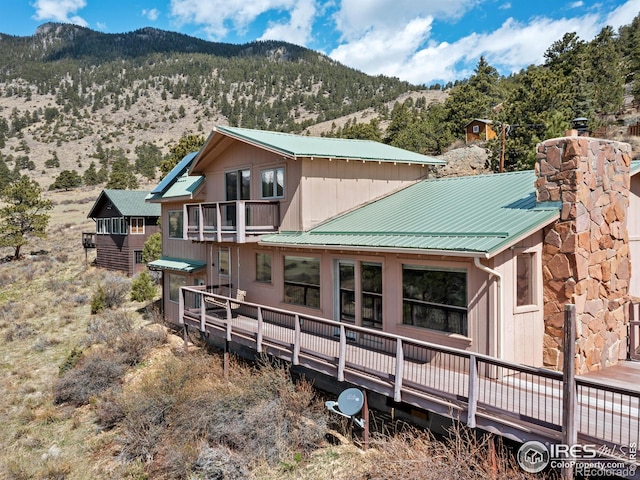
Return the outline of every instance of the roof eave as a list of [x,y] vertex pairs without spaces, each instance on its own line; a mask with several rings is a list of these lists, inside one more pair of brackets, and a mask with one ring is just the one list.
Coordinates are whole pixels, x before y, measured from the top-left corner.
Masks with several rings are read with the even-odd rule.
[[265,247],[271,247],[295,249],[328,250],[350,251],[371,253],[379,252],[397,254],[414,254],[419,255],[442,256],[464,257],[471,258],[477,257],[482,258],[490,258],[487,252],[481,251],[459,250],[445,250],[412,248],[390,247],[373,247],[326,244],[294,244],[288,243],[266,242],[259,241],[258,245]]
[[521,241],[543,228],[558,220],[560,216],[560,212],[558,211],[553,213],[551,216],[531,227],[519,233],[509,237],[506,241],[498,246],[494,249],[488,252],[486,259],[494,257],[497,255],[514,246]]

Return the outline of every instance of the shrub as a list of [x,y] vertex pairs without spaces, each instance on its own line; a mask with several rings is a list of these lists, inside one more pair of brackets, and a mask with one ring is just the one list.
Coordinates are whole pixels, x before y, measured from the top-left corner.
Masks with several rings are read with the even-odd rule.
[[90,320],[87,329],[88,335],[86,340],[87,344],[102,344],[111,351],[120,356],[123,363],[133,366],[139,363],[151,348],[166,342],[167,336],[165,329],[155,328],[134,328],[133,321],[126,312],[118,312],[112,311]]
[[94,294],[91,300],[91,314],[95,314],[100,312],[107,308],[106,299],[106,295],[103,287],[99,286],[97,291]]
[[148,272],[143,271],[133,280],[131,287],[131,300],[141,302],[153,300],[156,293],[156,289],[155,284]]
[[[129,459],[158,459],[152,469],[166,473],[171,470],[177,476],[185,474],[177,471],[188,465],[193,469],[211,472],[214,479],[220,463],[230,452],[243,458],[247,469],[263,464],[278,465],[298,455],[307,455],[322,442],[326,433],[325,410],[315,399],[312,387],[308,383],[293,384],[286,369],[264,365],[256,371],[237,365],[232,369],[231,378],[222,380],[221,366],[205,356],[190,355],[183,358],[173,357],[136,382],[136,386],[123,393],[120,402],[123,412],[121,444],[123,456]],[[237,466],[229,465],[231,478],[244,478]],[[203,447],[195,448],[198,441],[205,445],[219,445],[215,451]]]
[[105,281],[104,284],[100,285],[91,300],[91,313],[95,314],[106,309],[117,307],[123,304],[130,288],[129,281],[117,276],[108,276]]
[[87,404],[91,398],[118,384],[127,367],[121,356],[110,352],[100,352],[96,351],[84,356],[73,368],[66,371],[54,384],[54,402],[58,404],[63,403],[68,403],[78,406]]

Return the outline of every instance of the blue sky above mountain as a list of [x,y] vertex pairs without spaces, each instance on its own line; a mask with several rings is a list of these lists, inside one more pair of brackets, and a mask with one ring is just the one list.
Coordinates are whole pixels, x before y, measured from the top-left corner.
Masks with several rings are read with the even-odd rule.
[[640,11],[640,0],[610,0],[588,1],[541,0],[536,2],[513,0],[328,0],[109,0],[3,0],[0,33],[22,36],[32,35],[40,24],[51,21],[72,23],[107,33],[123,33],[147,26],[178,32],[208,40],[237,43],[268,39],[283,40],[323,52],[341,63],[373,75],[384,74],[419,84],[451,81],[468,77],[482,55],[503,74],[519,71],[531,64],[542,63],[545,50],[565,33],[576,32],[583,40],[590,40],[606,25],[617,27],[630,23]]

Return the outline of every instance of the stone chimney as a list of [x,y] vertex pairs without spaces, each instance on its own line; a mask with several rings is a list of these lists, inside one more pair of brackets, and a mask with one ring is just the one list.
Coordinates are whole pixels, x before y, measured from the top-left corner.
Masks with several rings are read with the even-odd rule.
[[562,348],[564,305],[570,303],[576,304],[576,373],[580,374],[615,364],[626,357],[630,273],[631,268],[627,224],[630,183],[630,157],[631,149],[629,144],[574,135],[578,132],[570,131],[568,137],[548,140],[538,145],[536,167],[536,193],[538,202],[557,202],[560,213],[559,221],[545,229],[542,259],[544,287],[544,363],[547,368],[562,369]]

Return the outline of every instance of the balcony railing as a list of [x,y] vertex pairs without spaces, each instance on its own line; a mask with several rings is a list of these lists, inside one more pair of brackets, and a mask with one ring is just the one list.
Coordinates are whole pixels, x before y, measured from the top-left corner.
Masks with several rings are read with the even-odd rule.
[[241,200],[233,201],[192,204],[184,205],[185,238],[200,241],[214,241],[219,242],[231,239],[243,244],[249,236],[254,236],[278,231],[280,223],[280,215],[279,202],[269,201],[252,201]]

